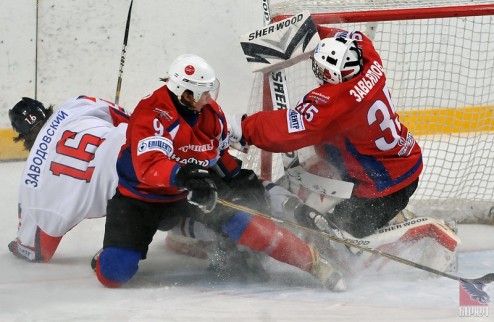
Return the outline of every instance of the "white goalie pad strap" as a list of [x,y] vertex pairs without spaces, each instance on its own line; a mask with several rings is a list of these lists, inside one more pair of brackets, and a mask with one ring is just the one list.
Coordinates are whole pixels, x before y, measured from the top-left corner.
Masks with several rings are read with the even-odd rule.
[[320,39],[316,26],[307,10],[284,20],[270,24],[241,37],[240,43],[252,72],[266,72],[286,68],[304,59],[308,58],[316,46]]
[[322,177],[310,173],[306,170],[300,166],[297,166],[286,170],[286,174],[287,174],[291,183],[297,184],[302,186],[314,192],[332,197],[346,199],[350,198],[353,190],[354,184],[349,182]]

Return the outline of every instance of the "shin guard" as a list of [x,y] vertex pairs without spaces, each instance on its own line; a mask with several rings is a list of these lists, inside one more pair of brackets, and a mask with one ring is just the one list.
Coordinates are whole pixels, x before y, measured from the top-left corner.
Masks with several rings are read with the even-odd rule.
[[244,212],[237,212],[223,227],[223,231],[238,244],[249,248],[256,251],[262,252],[277,260],[299,268],[307,272],[311,272],[313,264],[318,261],[317,255],[310,245],[285,228],[278,225],[273,221],[268,219],[248,214]]

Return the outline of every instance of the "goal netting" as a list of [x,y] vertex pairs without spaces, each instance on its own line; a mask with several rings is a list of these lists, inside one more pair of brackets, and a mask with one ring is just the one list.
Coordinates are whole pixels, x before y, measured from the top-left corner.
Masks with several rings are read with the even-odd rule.
[[[417,191],[411,203],[411,208],[420,215],[448,218],[470,221],[493,221],[494,188],[494,1],[403,1],[357,0],[327,1],[284,1],[271,5],[271,12],[274,22],[303,11],[309,11],[315,22],[348,30],[361,30],[373,39],[375,47],[381,55],[395,106],[402,122],[408,126],[423,149],[424,169]],[[317,86],[308,61],[303,61],[285,70],[290,101],[294,103],[305,93]],[[280,155],[261,152],[252,147],[250,153],[242,156],[245,167],[253,168],[263,176],[276,180],[284,173]],[[265,88],[264,76],[257,72],[252,88],[249,105],[250,113],[262,109],[271,98]]]

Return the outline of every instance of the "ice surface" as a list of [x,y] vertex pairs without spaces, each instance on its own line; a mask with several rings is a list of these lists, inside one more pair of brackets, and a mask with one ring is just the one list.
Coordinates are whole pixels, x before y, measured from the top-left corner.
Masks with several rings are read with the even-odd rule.
[[[323,289],[307,275],[283,264],[270,261],[266,264],[270,279],[264,283],[218,280],[208,269],[204,261],[174,254],[165,249],[165,233],[159,231],[151,245],[147,260],[141,262],[139,273],[122,289],[107,289],[101,286],[90,267],[90,258],[102,246],[104,219],[85,220],[66,235],[51,262],[47,264],[29,263],[12,256],[6,245],[15,237],[17,226],[17,187],[24,162],[0,163],[0,174],[2,178],[2,219],[0,226],[0,321],[240,321],[326,321],[330,322],[351,321],[494,321],[493,304],[489,317],[471,319],[459,316],[459,293],[458,282],[444,278],[437,278],[419,270],[394,264],[392,272],[368,272],[352,282],[346,293],[332,293]],[[494,226],[460,225],[459,230],[462,239],[459,276],[475,278],[494,271]],[[494,285],[488,285],[485,289],[494,300]],[[57,192],[53,192],[53,198],[64,198]]]

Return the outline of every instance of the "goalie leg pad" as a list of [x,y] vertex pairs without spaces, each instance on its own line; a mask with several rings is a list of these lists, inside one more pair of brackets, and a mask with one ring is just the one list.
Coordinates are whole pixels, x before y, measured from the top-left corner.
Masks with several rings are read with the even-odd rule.
[[142,256],[141,252],[127,248],[115,247],[107,247],[100,254],[96,262],[96,274],[99,281],[105,286],[111,288],[118,287],[127,282],[135,275],[138,269],[138,263]]
[[316,260],[310,246],[290,231],[278,225],[271,220],[251,215],[244,212],[237,212],[223,227],[223,232],[225,233],[237,243],[256,251],[263,252],[277,260],[299,268],[307,272],[311,272],[312,266]]
[[[402,257],[436,269],[443,271],[454,261],[457,248],[460,240],[448,226],[441,220],[425,217],[417,217],[403,223],[384,227],[380,229],[374,234],[361,239],[356,238],[343,231],[344,239],[353,243]],[[366,262],[367,267],[379,259],[388,260],[376,255],[372,255]]]

